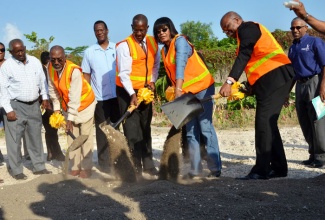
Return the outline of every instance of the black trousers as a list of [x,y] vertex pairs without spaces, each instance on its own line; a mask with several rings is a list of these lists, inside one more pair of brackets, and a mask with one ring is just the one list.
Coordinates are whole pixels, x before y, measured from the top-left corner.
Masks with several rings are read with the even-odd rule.
[[97,152],[99,168],[104,171],[109,171],[109,160],[108,143],[106,135],[103,132],[99,127],[100,124],[106,121],[109,123],[110,122],[116,122],[120,117],[119,108],[117,98],[112,98],[112,99],[101,101],[97,101],[97,102],[94,115],[96,134]]
[[278,126],[278,119],[283,105],[287,98],[288,98],[293,81],[294,71],[291,65],[286,65],[271,71],[259,79],[253,86],[253,92],[256,96],[257,103],[255,121],[255,138],[256,158],[256,162],[251,171],[251,173],[256,173],[263,176],[268,176],[271,170],[280,173],[286,174],[288,171],[287,163],[283,145]]
[[[142,167],[144,171],[155,167],[152,158],[152,147],[151,126],[150,126],[152,119],[152,105],[151,103],[147,105],[142,102],[139,107],[133,111],[131,115],[127,118],[123,124],[123,130],[128,142],[133,158],[135,166],[138,172],[142,172]],[[130,96],[125,89],[117,86],[117,94],[119,106],[121,114],[125,113],[130,104]]]
[[[42,115],[42,123],[45,130],[45,140],[47,148],[48,156],[48,160],[55,159],[61,155],[63,155],[58,139],[58,129],[53,128],[49,123],[49,119],[51,115],[51,112],[47,111]],[[24,144],[24,149],[25,147],[25,142]]]

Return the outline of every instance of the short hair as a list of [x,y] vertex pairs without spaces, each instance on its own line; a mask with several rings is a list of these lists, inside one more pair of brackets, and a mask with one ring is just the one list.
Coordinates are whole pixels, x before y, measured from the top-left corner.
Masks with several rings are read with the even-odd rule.
[[50,55],[48,51],[45,51],[41,53],[40,58],[42,64],[45,65],[49,62],[50,58]]
[[239,20],[243,20],[243,19],[238,13],[233,11],[231,11],[227,12],[226,14],[224,14],[220,20],[220,26],[225,19],[234,18],[238,18]]
[[153,28],[153,32],[155,40],[159,43],[162,44],[159,40],[157,31],[162,28],[166,26],[169,28],[171,36],[171,38],[174,38],[178,33],[178,32],[175,27],[171,19],[167,17],[162,17],[158,19],[157,19],[154,24]]
[[307,27],[307,25],[306,21],[299,17],[295,17],[291,22],[292,23],[295,21],[301,21],[303,25],[306,25]]
[[132,25],[137,24],[135,23],[141,22],[146,23],[144,24],[148,25],[148,20],[146,16],[142,14],[138,14],[134,16],[132,20]]
[[108,28],[105,22],[101,20],[99,20],[95,22],[93,27],[95,31],[95,26],[98,24],[103,24],[106,30],[108,29]]
[[10,41],[9,44],[9,51],[12,51],[13,47],[14,44],[17,43],[21,43],[24,47],[24,44],[22,40],[20,39],[14,39]]

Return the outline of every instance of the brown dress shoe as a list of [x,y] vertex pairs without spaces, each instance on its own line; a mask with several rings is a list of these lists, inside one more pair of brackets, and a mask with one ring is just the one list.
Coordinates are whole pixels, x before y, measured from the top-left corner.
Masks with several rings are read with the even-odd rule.
[[82,178],[89,178],[91,176],[92,172],[91,170],[81,170],[80,173],[79,177]]
[[79,170],[71,170],[70,175],[74,176],[78,176],[79,175],[81,171]]

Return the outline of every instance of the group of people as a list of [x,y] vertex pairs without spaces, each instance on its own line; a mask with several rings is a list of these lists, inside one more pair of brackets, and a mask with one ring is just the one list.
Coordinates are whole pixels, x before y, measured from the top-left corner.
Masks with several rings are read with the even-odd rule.
[[[109,30],[105,22],[100,20],[94,23],[94,32],[98,42],[86,49],[81,67],[66,59],[64,49],[57,45],[52,47],[49,52],[49,64],[43,63],[47,74],[43,74],[42,65],[36,58],[26,54],[25,46],[21,40],[15,39],[9,43],[9,50],[12,56],[1,67],[0,83],[1,87],[1,104],[4,109],[5,132],[8,156],[8,164],[15,179],[27,179],[23,172],[20,153],[21,137],[25,134],[27,149],[32,161],[34,174],[46,174],[50,172],[45,169],[41,136],[41,128],[42,120],[39,99],[41,95],[41,106],[49,112],[43,115],[59,111],[66,116],[66,131],[76,135],[88,135],[87,141],[70,155],[71,167],[70,175],[86,178],[92,175],[93,139],[93,124],[95,123],[98,160],[99,169],[104,172],[110,172],[108,141],[98,125],[106,121],[116,122],[131,104],[137,107],[122,125],[133,159],[137,174],[147,173],[155,176],[158,172],[153,163],[151,131],[152,104],[138,103],[137,94],[139,89],[146,87],[154,92],[161,57],[176,98],[191,91],[199,100],[215,94],[214,80],[201,57],[185,35],[179,34],[170,18],[162,17],[156,20],[153,27],[153,37],[147,34],[149,28],[147,17],[141,13],[133,17],[130,36],[115,44],[108,39]],[[231,85],[239,79],[242,73],[246,73],[251,93],[255,95],[257,102],[255,122],[255,136],[256,162],[248,175],[238,178],[243,180],[264,179],[287,176],[288,168],[283,145],[277,123],[280,112],[296,82],[296,106],[300,125],[309,147],[310,158],[304,164],[313,167],[321,167],[325,162],[325,140],[321,134],[325,125],[325,119],[317,120],[311,101],[317,94],[325,101],[325,81],[323,77],[325,61],[325,46],[321,39],[307,35],[307,23],[320,32],[325,33],[325,23],[318,20],[306,12],[302,2],[292,8],[298,17],[291,21],[291,30],[294,40],[287,56],[269,31],[262,24],[244,21],[238,13],[231,11],[226,13],[220,20],[220,25],[224,33],[229,37],[236,38],[238,43],[237,56],[227,79],[218,92],[225,97],[231,95]],[[203,103],[204,111],[185,125],[186,137],[189,148],[191,167],[186,177],[193,178],[203,173],[200,151],[200,143],[204,143],[207,150],[207,165],[210,172],[209,177],[220,177],[222,166],[217,135],[212,123],[213,100]],[[48,143],[48,159],[62,159],[62,152]],[[74,139],[68,135],[68,144]],[[157,44],[162,45],[161,52]]]

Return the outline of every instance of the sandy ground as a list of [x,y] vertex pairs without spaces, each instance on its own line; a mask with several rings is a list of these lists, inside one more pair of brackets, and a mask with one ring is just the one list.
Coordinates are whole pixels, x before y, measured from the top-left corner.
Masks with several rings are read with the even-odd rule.
[[[24,173],[28,176],[28,180],[18,181],[11,177],[7,170],[6,165],[0,166],[0,176],[5,182],[0,185],[0,219],[325,219],[325,169],[308,168],[299,163],[308,158],[307,144],[304,140],[299,127],[286,127],[281,129],[281,133],[285,147],[289,168],[288,177],[268,180],[258,180],[242,181],[234,178],[246,175],[250,170],[255,161],[254,140],[254,129],[221,130],[217,131],[223,164],[222,174],[220,178],[207,178],[208,171],[204,162],[204,171],[201,177],[191,180],[183,180],[181,176],[188,172],[189,164],[181,164],[181,174],[178,181],[161,180],[144,174],[144,179],[135,183],[123,183],[109,174],[101,173],[97,168],[96,147],[94,153],[94,163],[93,174],[90,179],[83,179],[72,177],[65,179],[62,174],[63,163],[56,161],[46,162],[46,168],[54,174],[38,176],[31,174],[31,161],[24,161]],[[158,169],[163,147],[169,128],[161,127],[154,127],[152,132],[155,164]],[[3,137],[0,141],[0,148],[6,157],[5,141]],[[67,146],[64,135],[60,135],[61,147],[66,149]]]

